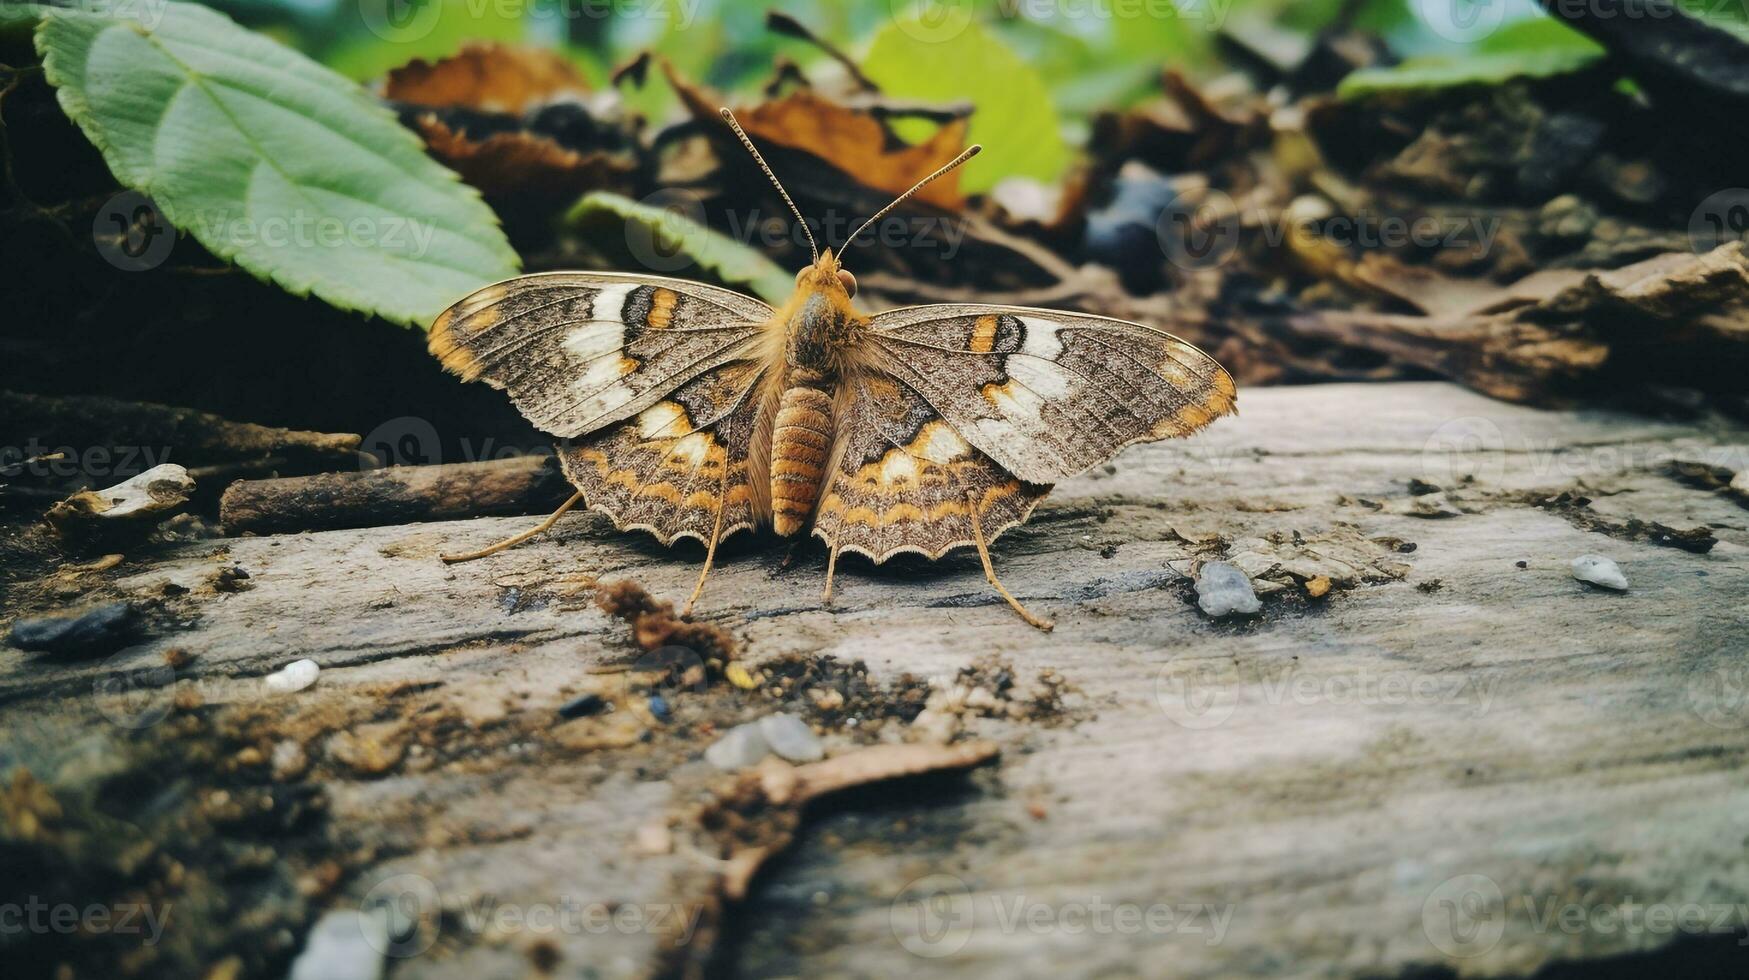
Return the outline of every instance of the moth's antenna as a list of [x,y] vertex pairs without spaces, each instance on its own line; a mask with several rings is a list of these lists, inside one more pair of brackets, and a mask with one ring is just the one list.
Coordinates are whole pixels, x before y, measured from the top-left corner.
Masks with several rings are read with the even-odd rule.
[[981,145],[975,144],[966,149],[951,161],[922,179],[901,195],[868,219],[845,240],[844,247],[847,248],[858,235],[932,181],[953,170],[981,152]]
[[792,212],[807,237],[814,262],[819,261],[819,253],[817,245],[806,222],[798,208],[746,133],[728,108],[724,107],[719,110],[720,114],[730,126],[764,173],[768,177]]

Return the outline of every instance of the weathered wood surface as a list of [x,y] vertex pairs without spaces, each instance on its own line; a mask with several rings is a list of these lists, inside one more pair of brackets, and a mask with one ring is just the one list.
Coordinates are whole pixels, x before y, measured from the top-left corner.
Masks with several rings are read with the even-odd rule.
[[[1672,457],[1749,470],[1749,431],[1716,423],[1667,423],[1599,412],[1551,413],[1500,404],[1443,383],[1245,391],[1241,415],[1190,441],[1132,448],[1111,467],[1065,484],[993,553],[1015,594],[1059,623],[1049,636],[1025,627],[987,591],[974,557],[874,569],[847,557],[831,611],[816,602],[825,559],[811,550],[780,573],[781,544],[744,539],[723,556],[699,610],[735,632],[750,664],[793,653],[865,660],[877,679],[912,672],[944,681],[979,658],[997,656],[1024,678],[1051,667],[1073,686],[1068,715],[1051,724],[967,715],[964,731],[1002,743],[1003,759],[958,791],[887,794],[823,814],[729,920],[719,962],[750,975],[1159,976],[1362,976],[1441,966],[1466,976],[1521,975],[1558,960],[1607,956],[1743,930],[1749,890],[1749,512],[1732,496],[1670,475]],[[479,746],[375,779],[329,777],[330,822],[371,838],[386,857],[353,873],[331,904],[353,906],[374,888],[426,881],[448,911],[437,946],[394,962],[392,978],[520,975],[536,942],[556,944],[559,976],[635,976],[668,962],[673,933],[650,925],[481,923],[480,908],[695,907],[710,860],[685,847],[654,857],[631,848],[639,829],[697,795],[705,740],[663,736],[632,749],[594,749],[542,721],[600,665],[628,660],[624,626],[589,606],[583,575],[634,576],[660,595],[683,598],[697,570],[698,548],[667,552],[592,515],[568,518],[553,535],[475,564],[444,567],[438,551],[476,547],[527,525],[525,516],[199,543],[125,574],[119,588],[144,593],[181,582],[199,606],[194,625],[94,664],[0,659],[0,722],[20,732],[36,718],[89,709],[95,679],[179,645],[198,658],[180,673],[211,704],[254,697],[254,677],[298,656],[319,660],[324,676],[295,703],[310,713],[412,682],[413,697],[462,721],[448,737]],[[1255,622],[1209,622],[1181,574],[1196,559],[1226,555],[1268,580],[1334,573],[1339,588],[1317,601],[1295,583],[1269,595]],[[1719,541],[1706,555],[1591,529],[1631,518],[1683,528],[1709,524]],[[1567,562],[1583,552],[1615,557],[1632,587],[1616,595],[1574,581]],[[245,567],[252,588],[220,594],[200,588],[220,563]],[[1561,490],[1592,497],[1590,509],[1536,506]],[[746,716],[770,710],[757,694],[728,690]],[[1411,478],[1445,487],[1443,497],[1410,495]]]

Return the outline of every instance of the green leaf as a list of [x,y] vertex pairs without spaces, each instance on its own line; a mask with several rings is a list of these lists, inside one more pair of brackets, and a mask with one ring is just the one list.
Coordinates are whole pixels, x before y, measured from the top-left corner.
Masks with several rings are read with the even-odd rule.
[[416,58],[434,61],[455,54],[469,41],[525,42],[529,35],[523,4],[479,3],[475,0],[353,0],[344,5],[345,13],[366,27],[325,53],[321,60],[336,71],[358,81],[374,80]]
[[703,225],[691,212],[703,213],[683,192],[675,192],[670,207],[651,206],[610,192],[592,192],[584,196],[567,216],[567,223],[589,236],[593,243],[621,259],[660,274],[684,276],[696,269],[726,286],[745,288],[776,306],[787,300],[794,290],[794,276],[759,251]]
[[[1070,151],[1060,132],[1058,115],[1039,74],[975,21],[950,22],[946,26],[909,19],[887,25],[875,37],[862,65],[863,71],[890,96],[945,102],[970,101],[975,109],[970,121],[969,140],[984,143],[984,152],[964,168],[960,187],[968,193],[986,191],[1008,176],[1025,176],[1048,182],[1059,178],[1070,162]],[[903,120],[898,132],[908,139],[926,138],[932,125],[919,120]]]
[[215,254],[297,295],[313,294],[334,305],[421,326],[472,289],[514,274],[518,263],[492,213],[475,191],[426,156],[419,141],[359,87],[327,69],[201,5],[173,2],[154,8],[151,22],[60,9],[45,17],[35,36],[47,79],[57,87],[60,105],[100,150],[117,180],[151,197],[168,220]]
[[1508,24],[1478,42],[1471,53],[1410,58],[1391,68],[1365,69],[1351,73],[1337,87],[1341,98],[1359,98],[1381,93],[1421,91],[1468,85],[1495,85],[1517,77],[1541,78],[1576,72],[1602,59],[1604,51],[1600,45],[1562,23],[1544,16]]
[[17,32],[20,37],[27,35],[50,9],[45,5],[33,3],[0,3],[0,33],[10,36]]

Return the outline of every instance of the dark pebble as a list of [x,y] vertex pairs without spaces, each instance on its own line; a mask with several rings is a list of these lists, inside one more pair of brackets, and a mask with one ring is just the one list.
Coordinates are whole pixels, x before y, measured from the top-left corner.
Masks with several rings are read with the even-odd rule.
[[572,719],[599,714],[606,706],[606,702],[599,694],[589,693],[573,699],[560,706],[558,712],[561,717],[567,719]]
[[130,605],[123,601],[98,606],[76,615],[27,619],[14,624],[9,641],[11,645],[23,650],[58,655],[91,655],[103,653],[125,646],[138,636],[136,615]]
[[659,695],[651,695],[647,703],[651,712],[659,721],[667,722],[671,716],[671,709],[666,699]]

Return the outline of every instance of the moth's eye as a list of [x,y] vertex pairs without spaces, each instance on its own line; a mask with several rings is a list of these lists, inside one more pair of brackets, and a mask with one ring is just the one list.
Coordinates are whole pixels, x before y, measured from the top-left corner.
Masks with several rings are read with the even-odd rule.
[[798,286],[802,284],[804,279],[808,274],[810,270],[810,267],[805,266],[796,273],[796,283]]
[[848,271],[841,269],[837,271],[837,276],[841,284],[849,297],[854,297],[857,292],[857,281],[853,274]]

